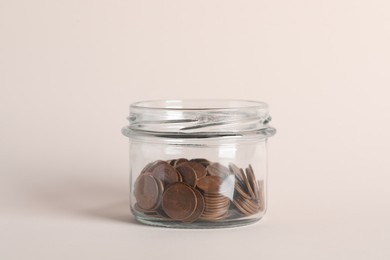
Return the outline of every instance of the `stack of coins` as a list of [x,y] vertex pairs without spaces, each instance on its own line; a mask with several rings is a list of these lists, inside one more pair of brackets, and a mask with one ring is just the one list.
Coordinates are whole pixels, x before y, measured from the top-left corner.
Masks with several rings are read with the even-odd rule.
[[230,163],[229,167],[231,171],[235,176],[236,180],[235,185],[235,190],[233,203],[239,212],[247,216],[253,215],[260,211],[262,211],[264,207],[262,189],[262,184],[260,188],[256,181],[254,173],[251,165],[244,171],[243,169],[238,167],[234,164]]
[[228,217],[228,211],[230,206],[230,202],[229,198],[224,195],[226,191],[221,190],[222,185],[224,178],[217,176],[213,176],[209,175],[199,180],[197,187],[201,190],[204,197],[205,205],[205,209],[203,213],[200,218],[202,220],[208,220],[213,221],[223,219]]
[[232,163],[227,167],[219,163],[214,163],[202,158],[192,159],[179,158],[166,161],[159,160],[152,162],[145,166],[136,180],[134,186],[134,194],[136,201],[134,208],[137,211],[144,214],[189,223],[196,221],[215,221],[237,217],[234,212],[247,216],[255,214],[264,208],[262,189],[262,183],[257,183],[254,174],[252,167],[250,165],[245,171]]

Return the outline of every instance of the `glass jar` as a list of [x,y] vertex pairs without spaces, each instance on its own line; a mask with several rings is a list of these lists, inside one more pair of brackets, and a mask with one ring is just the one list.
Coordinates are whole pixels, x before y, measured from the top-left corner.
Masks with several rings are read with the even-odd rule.
[[129,125],[122,129],[122,133],[130,139],[130,208],[137,221],[150,225],[181,228],[210,228],[240,226],[258,221],[265,215],[267,204],[267,138],[275,134],[276,130],[268,124],[271,119],[268,112],[268,105],[264,102],[236,100],[160,100],[136,102],[130,106]]

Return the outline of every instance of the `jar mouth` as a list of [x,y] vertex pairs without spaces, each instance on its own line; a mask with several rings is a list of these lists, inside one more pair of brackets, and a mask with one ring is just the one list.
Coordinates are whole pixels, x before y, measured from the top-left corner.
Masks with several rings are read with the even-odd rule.
[[271,120],[268,110],[268,105],[260,101],[225,99],[193,99],[191,100],[154,100],[137,102],[130,105],[129,125],[122,129],[122,133],[127,136],[134,138],[138,136],[151,136],[181,138],[242,137],[244,136],[261,137],[265,138],[271,136],[275,133],[275,129],[267,125]]
[[142,101],[136,102],[130,105],[130,108],[137,109],[167,110],[220,110],[229,110],[252,109],[268,109],[268,104],[260,101],[246,100],[224,99],[192,99],[176,100],[152,100]]

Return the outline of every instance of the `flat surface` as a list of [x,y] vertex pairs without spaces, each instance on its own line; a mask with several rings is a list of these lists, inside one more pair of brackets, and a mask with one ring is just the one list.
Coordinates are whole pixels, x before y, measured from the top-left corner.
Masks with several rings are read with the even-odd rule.
[[[28,1],[16,0],[0,2],[0,259],[36,259],[43,260],[80,259],[84,260],[115,259],[326,259],[390,259],[390,168],[389,164],[390,144],[390,78],[390,39],[388,31],[390,6],[388,1],[173,1]],[[128,161],[127,140],[119,131],[125,125],[129,104],[142,99],[233,98],[262,100],[270,104],[273,125],[279,132],[270,139],[269,176],[269,206],[267,215],[260,223],[241,228],[212,230],[185,230],[154,228],[135,223],[128,210]]]

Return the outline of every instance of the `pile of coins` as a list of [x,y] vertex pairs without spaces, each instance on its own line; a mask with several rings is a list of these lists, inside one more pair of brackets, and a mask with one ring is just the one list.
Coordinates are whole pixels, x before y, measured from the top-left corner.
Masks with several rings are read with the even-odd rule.
[[234,218],[256,214],[264,209],[263,181],[257,182],[251,164],[244,170],[231,162],[227,167],[217,162],[211,162],[203,158],[189,160],[184,158],[165,161],[159,160],[150,163],[145,166],[136,180],[134,186],[134,194],[136,201],[134,208],[137,211],[144,214],[189,223],[196,221],[216,221],[229,218]]

